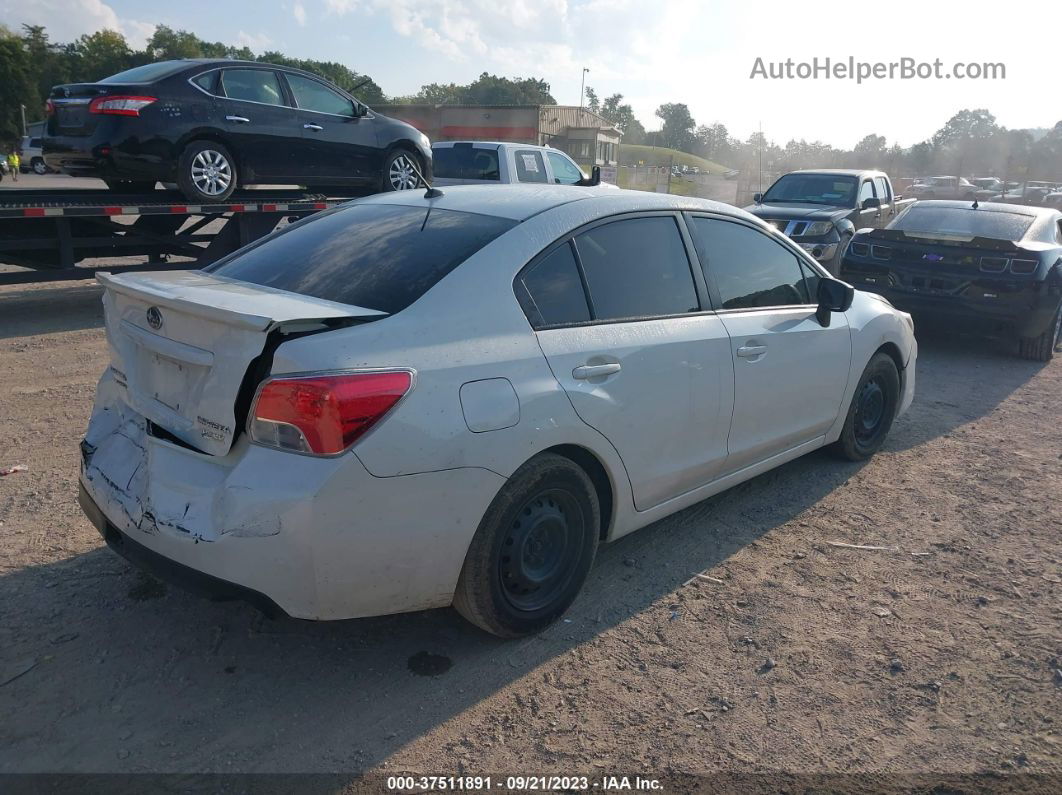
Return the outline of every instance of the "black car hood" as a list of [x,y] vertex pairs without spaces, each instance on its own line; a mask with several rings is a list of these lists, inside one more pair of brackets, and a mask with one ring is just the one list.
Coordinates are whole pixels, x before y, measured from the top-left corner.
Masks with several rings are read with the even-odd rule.
[[785,220],[832,220],[847,216],[853,209],[829,205],[775,202],[750,205],[744,209],[762,219]]

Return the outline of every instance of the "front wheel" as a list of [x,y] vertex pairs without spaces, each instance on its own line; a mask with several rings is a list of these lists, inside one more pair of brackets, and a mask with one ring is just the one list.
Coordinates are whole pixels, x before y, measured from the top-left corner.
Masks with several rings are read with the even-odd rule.
[[881,448],[896,416],[900,400],[900,378],[895,362],[887,354],[877,353],[869,362],[857,386],[839,440],[832,445],[832,450],[840,457],[853,461],[860,461],[870,458]]
[[34,173],[38,175],[45,175],[48,170],[43,158],[34,158],[31,162],[31,167]]
[[564,613],[577,596],[589,572],[595,555],[600,527],[600,506],[593,484],[584,470],[567,458],[547,453],[534,457],[515,473],[489,506],[469,547],[454,597],[454,607],[470,622],[499,637],[514,638],[539,632]]
[[1055,313],[1052,321],[1049,326],[1041,335],[1031,338],[1019,338],[1019,357],[1029,360],[1043,362],[1051,361],[1056,353],[1062,352],[1062,304],[1060,304]]
[[840,278],[843,259],[846,250],[852,238],[851,234],[844,234],[841,237],[834,257],[827,263],[823,263],[832,276],[836,278]]
[[423,169],[419,157],[405,150],[397,150],[388,155],[385,160],[381,178],[381,192],[389,192],[415,189],[422,185],[421,176]]
[[234,159],[225,145],[211,141],[193,141],[184,150],[179,158],[178,169],[178,186],[187,199],[199,203],[224,201],[232,195],[237,183],[237,169]]

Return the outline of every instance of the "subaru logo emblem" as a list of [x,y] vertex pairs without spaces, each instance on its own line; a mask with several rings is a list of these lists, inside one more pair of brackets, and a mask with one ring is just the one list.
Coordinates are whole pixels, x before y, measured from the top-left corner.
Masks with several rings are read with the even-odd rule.
[[146,318],[150,327],[156,330],[160,329],[163,324],[163,320],[161,312],[157,306],[151,306],[146,313]]

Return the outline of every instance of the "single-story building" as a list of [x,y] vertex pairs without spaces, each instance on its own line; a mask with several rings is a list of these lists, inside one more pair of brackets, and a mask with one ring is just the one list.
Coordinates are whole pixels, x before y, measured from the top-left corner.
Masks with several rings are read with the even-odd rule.
[[463,140],[501,141],[551,146],[567,152],[578,162],[587,165],[615,166],[617,162],[621,133],[613,124],[597,114],[576,106],[544,105],[467,105],[387,104],[374,106],[380,113],[409,123],[424,133],[433,141]]

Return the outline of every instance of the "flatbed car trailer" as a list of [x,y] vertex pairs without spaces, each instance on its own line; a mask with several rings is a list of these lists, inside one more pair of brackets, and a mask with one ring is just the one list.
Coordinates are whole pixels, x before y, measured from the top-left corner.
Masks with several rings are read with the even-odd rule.
[[[299,218],[341,204],[350,198],[325,197],[296,190],[239,190],[224,203],[191,205],[178,192],[156,191],[134,195],[94,189],[46,190],[7,190],[0,192],[0,262],[23,267],[29,270],[0,273],[0,285],[93,278],[94,268],[76,267],[79,262],[89,258],[140,256],[148,258],[146,263],[105,268],[111,272],[152,268],[203,268],[240,247],[271,233],[284,218]],[[195,261],[172,265],[165,263],[168,256],[191,257]]]

